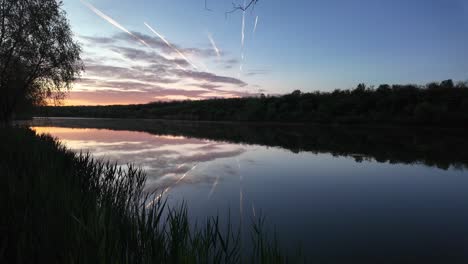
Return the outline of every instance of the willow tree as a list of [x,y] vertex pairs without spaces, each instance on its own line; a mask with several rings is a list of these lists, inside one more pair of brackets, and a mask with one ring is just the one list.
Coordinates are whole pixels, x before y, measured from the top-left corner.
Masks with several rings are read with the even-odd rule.
[[52,0],[0,0],[0,122],[5,124],[12,120],[15,114],[26,104],[42,104],[47,98],[61,99],[72,83],[80,74],[83,68],[80,56],[81,49],[78,43],[73,40],[73,35],[65,12],[62,8],[62,1]]

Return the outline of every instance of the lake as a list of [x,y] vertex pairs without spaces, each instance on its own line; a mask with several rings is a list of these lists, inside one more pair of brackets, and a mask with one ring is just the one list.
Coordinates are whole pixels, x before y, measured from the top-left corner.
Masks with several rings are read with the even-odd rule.
[[140,120],[58,118],[35,118],[29,126],[40,133],[48,133],[76,152],[88,152],[98,159],[109,160],[123,166],[132,162],[144,169],[148,176],[146,191],[162,191],[172,207],[185,201],[188,205],[190,218],[200,223],[209,216],[219,215],[222,219],[230,218],[234,225],[242,229],[242,236],[248,240],[251,223],[263,215],[270,230],[276,230],[279,239],[286,248],[292,249],[301,247],[311,259],[327,261],[344,260],[350,258],[376,263],[415,262],[468,263],[468,138],[463,130],[438,130],[423,128],[313,126],[298,125],[252,124]]

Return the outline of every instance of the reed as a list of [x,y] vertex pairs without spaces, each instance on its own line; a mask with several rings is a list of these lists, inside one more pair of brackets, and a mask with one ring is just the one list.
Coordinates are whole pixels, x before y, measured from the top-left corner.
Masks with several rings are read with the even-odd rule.
[[1,174],[0,195],[1,199],[0,236],[0,262],[5,263],[247,263],[285,263],[290,261],[282,254],[275,239],[268,238],[264,229],[264,217],[252,224],[252,248],[247,252],[241,252],[240,232],[234,229],[230,223],[221,225],[217,217],[212,217],[201,225],[192,225],[187,215],[187,203],[177,208],[169,208],[165,200],[154,193],[144,193],[143,188],[147,177],[143,171],[131,165],[121,168],[112,163],[96,160],[87,154],[77,154],[67,149],[55,139],[46,135],[36,135],[33,131],[23,128],[2,128],[0,132],[0,168]]

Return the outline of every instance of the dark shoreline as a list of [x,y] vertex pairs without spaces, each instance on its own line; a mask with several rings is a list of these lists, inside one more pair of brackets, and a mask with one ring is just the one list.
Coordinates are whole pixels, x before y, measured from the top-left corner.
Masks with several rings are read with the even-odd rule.
[[361,84],[355,89],[345,90],[336,90],[329,92],[318,92],[303,93],[297,90],[290,94],[279,96],[267,96],[263,95],[256,97],[207,99],[196,101],[182,101],[156,102],[144,104],[95,106],[45,106],[34,108],[33,116],[81,117],[98,118],[118,118],[202,121],[233,122],[250,122],[274,124],[287,124],[370,125],[399,125],[407,126],[468,128],[468,83],[462,82],[454,84],[452,80],[447,80],[440,83],[431,83],[423,86],[419,85],[381,85],[377,88],[371,87]]
[[331,153],[335,155],[346,157],[352,157],[357,161],[368,158],[381,162],[386,162],[410,164],[423,164],[427,166],[433,166],[444,169],[454,166],[464,169],[468,168],[468,142],[465,129],[454,129],[444,128],[440,129],[390,126],[385,127],[365,126],[295,125],[283,124],[279,125],[260,123],[177,121],[142,119],[51,118],[37,118],[25,124],[35,126],[52,126],[74,128],[87,128],[134,131],[143,132],[158,135],[165,135],[180,136],[226,142],[273,147],[279,147],[296,153],[301,152]]
[[37,120],[57,119],[80,120],[134,120],[149,121],[162,122],[185,123],[217,124],[240,125],[259,126],[257,127],[268,126],[295,127],[324,127],[347,128],[359,128],[382,129],[395,128],[408,129],[450,131],[467,131],[468,125],[464,126],[455,126],[451,127],[443,126],[444,127],[435,126],[403,124],[395,124],[389,123],[385,124],[379,123],[372,124],[372,123],[355,124],[337,123],[319,123],[301,122],[255,121],[207,120],[168,119],[152,118],[113,117],[90,117],[68,116],[34,116],[29,119],[17,120],[16,122],[25,123]]

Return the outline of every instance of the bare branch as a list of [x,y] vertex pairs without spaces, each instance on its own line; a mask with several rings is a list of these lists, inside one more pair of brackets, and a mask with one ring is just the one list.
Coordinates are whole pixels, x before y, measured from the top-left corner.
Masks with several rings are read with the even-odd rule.
[[244,12],[248,10],[248,9],[252,7],[256,4],[257,4],[259,0],[250,0],[250,1],[247,5],[243,5],[232,3],[233,4],[233,8],[232,10],[227,12],[228,13],[232,13],[237,11],[240,10]]
[[213,11],[212,10],[208,8],[208,6],[207,1],[209,0],[205,0],[205,10],[209,11]]
[[[232,10],[226,12],[226,14],[234,13],[235,12],[239,10],[243,11],[244,12],[255,5],[260,0],[249,0],[249,3],[244,5],[237,4],[233,2],[232,4],[233,6]],[[205,0],[205,10],[210,11],[212,11],[212,9],[208,8],[208,0]]]

